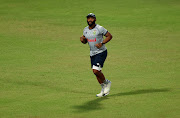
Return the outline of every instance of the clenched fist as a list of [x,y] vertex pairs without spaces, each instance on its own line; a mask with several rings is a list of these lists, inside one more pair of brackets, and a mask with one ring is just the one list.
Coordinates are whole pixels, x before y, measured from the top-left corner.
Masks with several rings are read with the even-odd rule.
[[97,48],[101,48],[103,44],[101,43],[99,43],[95,45]]

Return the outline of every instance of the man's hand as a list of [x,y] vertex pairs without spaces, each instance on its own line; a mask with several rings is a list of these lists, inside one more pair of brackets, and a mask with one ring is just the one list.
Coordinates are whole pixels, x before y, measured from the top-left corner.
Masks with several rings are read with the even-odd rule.
[[99,43],[95,45],[97,48],[101,48],[103,44],[105,44],[111,40],[112,38],[112,36],[108,31],[105,36],[106,37],[103,41],[102,43]]
[[99,43],[95,45],[97,48],[101,48],[102,47],[102,43]]
[[80,39],[80,41],[84,44],[88,43],[87,42],[87,38],[86,40],[85,36],[81,36]]

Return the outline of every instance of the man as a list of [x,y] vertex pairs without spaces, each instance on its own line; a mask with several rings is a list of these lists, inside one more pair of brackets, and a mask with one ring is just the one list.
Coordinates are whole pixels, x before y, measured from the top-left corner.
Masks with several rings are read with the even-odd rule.
[[[100,93],[95,96],[100,97],[101,97],[105,96],[109,94],[111,85],[111,81],[107,80],[101,70],[102,70],[104,62],[107,56],[107,49],[104,45],[112,39],[112,35],[103,27],[97,24],[95,24],[96,18],[95,14],[91,13],[90,13],[86,16],[87,18],[87,20],[88,26],[84,28],[83,34],[84,35],[80,37],[80,41],[84,44],[88,43],[90,47],[90,53],[91,65],[93,72],[95,75],[102,88]],[[106,38],[103,41],[103,34]]]

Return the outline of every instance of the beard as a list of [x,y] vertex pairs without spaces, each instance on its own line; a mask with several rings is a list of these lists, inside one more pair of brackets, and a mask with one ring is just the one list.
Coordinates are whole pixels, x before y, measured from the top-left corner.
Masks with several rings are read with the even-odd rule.
[[87,20],[88,25],[91,26],[94,24],[95,24],[95,20],[90,24]]

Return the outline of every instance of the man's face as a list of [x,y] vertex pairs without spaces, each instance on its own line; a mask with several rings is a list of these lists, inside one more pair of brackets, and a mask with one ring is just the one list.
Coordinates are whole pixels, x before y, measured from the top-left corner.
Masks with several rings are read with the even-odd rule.
[[91,25],[95,24],[95,18],[93,17],[87,17],[87,22],[89,26],[93,26]]

